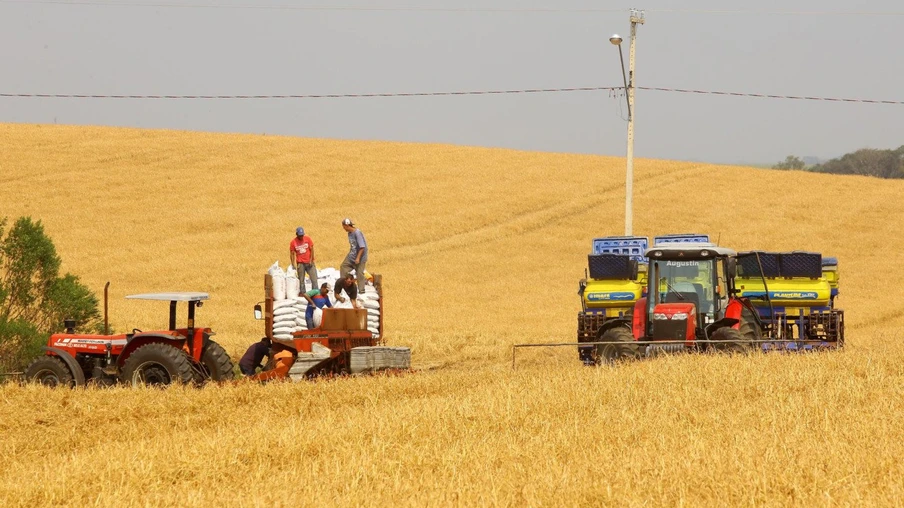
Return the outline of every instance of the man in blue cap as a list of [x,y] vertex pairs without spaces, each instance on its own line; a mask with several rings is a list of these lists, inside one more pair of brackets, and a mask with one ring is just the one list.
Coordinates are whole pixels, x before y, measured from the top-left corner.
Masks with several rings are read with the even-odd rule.
[[310,237],[306,235],[304,228],[299,226],[296,230],[296,236],[290,243],[290,257],[291,263],[297,274],[300,282],[299,289],[299,297],[305,295],[305,272],[311,278],[311,288],[314,289],[318,287],[318,278],[314,255],[314,246]]

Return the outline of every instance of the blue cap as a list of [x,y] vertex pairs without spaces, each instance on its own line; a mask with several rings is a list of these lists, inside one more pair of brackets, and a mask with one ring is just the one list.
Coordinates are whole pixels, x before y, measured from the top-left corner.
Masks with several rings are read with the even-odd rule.
[[303,227],[298,226],[296,230],[296,235],[299,236],[303,236],[305,232]]

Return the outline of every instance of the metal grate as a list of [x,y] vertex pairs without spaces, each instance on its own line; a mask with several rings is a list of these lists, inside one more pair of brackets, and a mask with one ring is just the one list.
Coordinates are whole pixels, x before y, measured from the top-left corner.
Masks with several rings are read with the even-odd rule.
[[592,279],[604,279],[631,280],[636,278],[637,274],[637,261],[633,260],[630,256],[617,254],[588,255],[589,274]]

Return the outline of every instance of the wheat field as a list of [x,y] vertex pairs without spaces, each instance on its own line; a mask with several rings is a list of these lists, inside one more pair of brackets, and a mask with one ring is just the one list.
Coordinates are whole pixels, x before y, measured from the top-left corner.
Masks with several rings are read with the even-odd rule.
[[580,302],[576,293],[592,238],[623,231],[624,158],[422,144],[345,141],[88,127],[0,124],[0,216],[40,218],[69,271],[99,293],[110,280],[110,320],[116,330],[166,328],[166,303],[126,301],[127,294],[158,291],[208,291],[212,298],[199,312],[197,323],[211,327],[235,360],[262,334],[262,323],[253,319],[266,268],[278,259],[285,267],[295,226],[303,225],[314,240],[318,266],[338,266],[348,247],[340,219],[352,216],[371,245],[369,271],[384,275],[387,342],[411,347],[414,372],[405,375],[154,390],[120,388],[67,390],[9,384],[0,387],[0,506],[141,506],[478,505],[559,506],[904,505],[904,318],[901,273],[904,182],[645,159],[635,161],[635,234],[650,235],[679,232],[703,232],[734,249],[811,250],[840,258],[841,305],[847,312],[847,346],[843,351],[808,355],[673,356],[610,367],[584,368],[571,348],[519,352],[517,368],[511,368],[512,343],[573,341]]

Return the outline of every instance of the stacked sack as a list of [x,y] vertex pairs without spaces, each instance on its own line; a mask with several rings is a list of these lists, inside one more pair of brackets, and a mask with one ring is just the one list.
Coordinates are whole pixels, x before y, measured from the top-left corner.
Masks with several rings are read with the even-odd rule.
[[[290,318],[294,321],[294,328],[289,332],[286,338],[291,339],[291,331],[298,331],[307,330],[305,316],[307,301],[302,297],[297,296],[300,291],[301,282],[291,265],[284,273],[277,262],[267,270],[273,280],[274,302],[274,338],[281,339],[285,336],[285,330],[293,327],[289,324]],[[359,292],[358,301],[361,307],[367,310],[367,327],[378,339],[380,335],[381,301],[372,282],[368,281],[364,292]],[[305,290],[318,289],[325,283],[330,287],[329,296],[330,302],[334,308],[353,308],[351,302],[338,302],[334,296],[334,286],[340,275],[339,270],[331,267],[318,269],[318,282],[312,285],[310,279],[305,275]],[[315,309],[313,313],[314,327],[320,327],[322,315],[321,309]],[[296,311],[293,315],[288,309],[277,315],[277,309],[291,308]],[[282,324],[280,333],[277,337],[277,323]],[[284,300],[288,303],[278,304]]]
[[290,266],[284,273],[276,261],[267,271],[272,277],[274,303],[273,308],[274,321],[273,326],[273,338],[280,340],[292,340],[292,333],[301,329],[298,324],[300,322],[304,323],[304,314],[307,304],[306,300],[298,297],[300,282],[294,269]]

